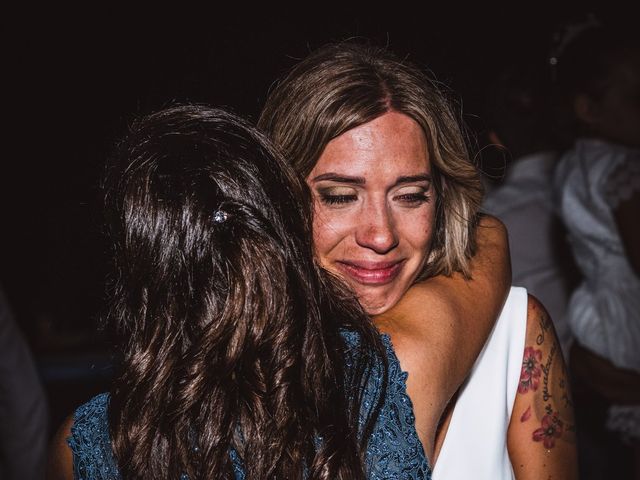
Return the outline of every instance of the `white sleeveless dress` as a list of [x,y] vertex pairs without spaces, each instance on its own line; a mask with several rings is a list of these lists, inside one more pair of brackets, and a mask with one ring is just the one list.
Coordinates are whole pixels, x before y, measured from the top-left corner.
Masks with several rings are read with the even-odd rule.
[[527,316],[527,290],[520,287],[512,287],[501,314],[488,340],[458,396],[445,439],[433,471],[433,480],[502,480],[515,479],[506,444],[507,432],[520,377],[525,344]]

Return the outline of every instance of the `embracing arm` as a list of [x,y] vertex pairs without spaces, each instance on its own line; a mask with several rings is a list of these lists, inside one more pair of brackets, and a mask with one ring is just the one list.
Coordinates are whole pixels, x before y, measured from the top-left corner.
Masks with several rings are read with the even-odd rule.
[[71,450],[67,443],[67,438],[71,437],[71,427],[73,424],[73,417],[71,414],[58,430],[51,443],[49,451],[46,474],[46,480],[73,480],[73,460]]
[[486,341],[501,311],[508,294],[511,283],[511,270],[507,231],[504,225],[495,217],[483,216],[476,231],[477,251],[471,261],[471,279],[465,279],[459,272],[447,277],[442,275],[428,279],[416,285],[411,293],[418,297],[414,300],[421,303],[421,307],[414,309],[426,322],[434,322],[433,316],[437,314],[437,325],[442,330],[430,333],[437,335],[434,339],[434,346],[438,352],[438,361],[444,363],[442,372],[447,383],[443,386],[451,397],[467,376]]
[[508,430],[507,441],[510,458],[517,480],[542,479],[577,479],[577,457],[574,416],[567,372],[553,324],[543,305],[534,297],[530,295],[528,303],[527,330],[521,375]]
[[384,315],[385,318],[398,318],[413,323],[425,325],[427,332],[423,354],[433,358],[431,373],[436,376],[432,378],[432,386],[445,393],[448,401],[466,377],[474,363],[499,315],[507,296],[511,281],[511,272],[507,234],[505,226],[495,217],[483,216],[477,229],[477,251],[471,262],[471,280],[458,273],[448,276],[441,275],[427,279],[411,287],[398,304]]
[[460,274],[433,277],[412,286],[397,305],[384,314],[374,318],[380,329],[390,334],[404,370],[411,372],[407,381],[408,392],[413,401],[417,428],[428,453],[433,447],[433,435],[447,404],[468,374],[498,317],[508,293],[511,281],[511,274],[506,227],[494,217],[484,216],[477,229],[477,251],[471,262],[472,279],[466,279]]

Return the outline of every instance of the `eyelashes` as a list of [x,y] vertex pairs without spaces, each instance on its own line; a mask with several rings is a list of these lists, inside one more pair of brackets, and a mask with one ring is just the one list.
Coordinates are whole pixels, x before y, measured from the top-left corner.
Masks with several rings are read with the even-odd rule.
[[320,193],[320,198],[323,203],[329,205],[340,205],[349,203],[357,200],[357,195],[335,195],[324,193]]
[[395,200],[399,200],[405,203],[412,204],[416,204],[416,205],[429,202],[431,198],[427,192],[423,192],[417,193],[413,193],[401,194],[394,197]]
[[[323,204],[331,206],[337,206],[349,204],[358,200],[358,196],[355,194],[329,194],[331,193],[319,192],[320,199]],[[399,194],[392,197],[393,200],[407,206],[418,206],[424,203],[430,202],[431,196],[426,192]]]

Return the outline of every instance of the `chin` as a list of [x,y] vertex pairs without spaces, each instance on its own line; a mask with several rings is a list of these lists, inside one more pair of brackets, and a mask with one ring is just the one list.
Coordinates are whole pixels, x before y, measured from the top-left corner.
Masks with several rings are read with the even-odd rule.
[[377,295],[374,296],[358,295],[359,301],[367,314],[371,316],[379,315],[385,313],[390,309],[398,302],[399,298],[397,299],[390,296],[382,298]]

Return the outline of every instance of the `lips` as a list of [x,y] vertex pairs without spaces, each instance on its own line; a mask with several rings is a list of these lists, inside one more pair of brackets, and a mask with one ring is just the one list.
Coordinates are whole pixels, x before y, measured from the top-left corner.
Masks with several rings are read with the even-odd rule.
[[404,260],[389,262],[346,261],[340,261],[336,262],[337,266],[342,273],[359,284],[366,285],[382,285],[387,284],[395,280],[400,273],[404,264]]

